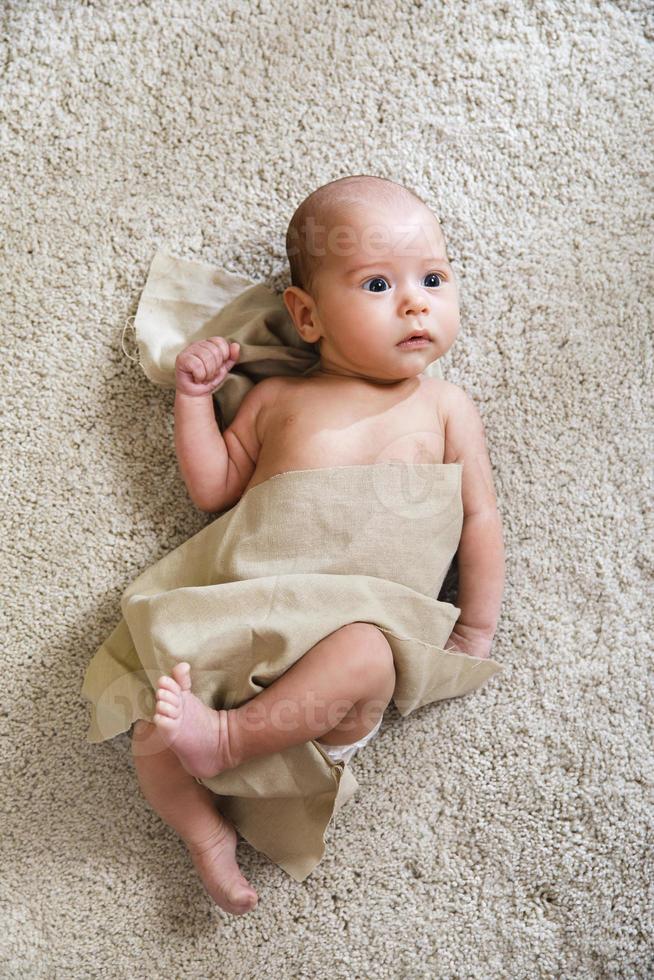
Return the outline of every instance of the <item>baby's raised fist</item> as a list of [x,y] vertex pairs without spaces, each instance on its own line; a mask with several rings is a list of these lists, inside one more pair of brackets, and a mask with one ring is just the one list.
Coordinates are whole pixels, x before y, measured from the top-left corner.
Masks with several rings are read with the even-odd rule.
[[178,354],[175,363],[175,378],[176,390],[186,395],[199,396],[210,394],[219,386],[229,371],[237,361],[240,353],[240,345],[236,342],[229,343],[224,337],[216,336],[191,344]]

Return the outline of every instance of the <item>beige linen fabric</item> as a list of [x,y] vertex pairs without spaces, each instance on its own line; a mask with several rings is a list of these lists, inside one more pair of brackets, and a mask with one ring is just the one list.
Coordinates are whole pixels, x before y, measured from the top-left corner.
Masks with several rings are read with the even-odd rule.
[[[175,258],[160,250],[154,255],[135,318],[135,331],[140,363],[147,377],[156,384],[166,387],[175,386],[175,360],[178,353],[191,343],[217,334],[241,344],[239,362],[229,373],[213,395],[218,408],[221,430],[230,425],[243,398],[250,388],[265,377],[280,375],[307,375],[319,366],[318,345],[305,343],[297,333],[280,294],[209,264]],[[439,362],[434,362],[424,373],[430,376],[443,377]]]
[[[137,718],[151,720],[154,706],[153,690],[160,675],[182,660],[190,662],[193,690],[206,705],[236,708],[270,685],[321,639],[349,622],[368,621],[383,631],[391,647],[397,672],[393,700],[403,716],[433,701],[459,696],[475,689],[502,668],[495,660],[474,658],[442,649],[461,610],[436,598],[456,550],[462,528],[461,464],[387,462],[375,464],[286,471],[250,489],[232,508],[143,573],[126,590],[121,601],[123,619],[90,662],[81,692],[92,702],[92,721],[86,738],[94,743],[126,731]],[[217,806],[247,840],[299,882],[308,876],[324,854],[324,832],[333,814],[353,795],[358,785],[345,763],[332,764],[314,740],[254,759],[202,782],[217,794]]]

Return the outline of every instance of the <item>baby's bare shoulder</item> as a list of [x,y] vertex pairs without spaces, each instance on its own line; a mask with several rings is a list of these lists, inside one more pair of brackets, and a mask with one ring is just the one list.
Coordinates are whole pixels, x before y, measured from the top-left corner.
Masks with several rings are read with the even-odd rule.
[[445,462],[463,462],[488,457],[483,419],[474,401],[464,389],[456,384],[435,378],[441,387],[438,394],[440,411],[445,433]]
[[287,397],[291,390],[290,382],[294,379],[281,376],[270,376],[256,383],[254,389],[257,394],[258,403],[262,409],[268,409]]
[[442,378],[429,378],[424,378],[425,392],[428,398],[432,400],[441,416],[444,420],[449,411],[456,411],[456,406],[469,397],[464,390],[457,385]]
[[269,426],[270,419],[276,416],[278,412],[284,410],[296,389],[295,383],[298,379],[293,377],[279,376],[271,376],[258,382],[255,387],[258,394],[258,403],[259,411],[258,430],[262,441]]
[[263,393],[269,403],[276,402],[283,405],[292,398],[299,397],[304,401],[310,396],[318,395],[322,390],[320,385],[309,376],[305,377],[300,375],[289,375],[287,376],[276,376],[265,379],[258,384],[267,386]]
[[256,390],[264,397],[270,397],[270,395],[278,392],[285,384],[289,379],[283,376],[275,375],[263,379],[256,383]]
[[468,405],[474,407],[474,403],[470,397],[464,389],[458,385],[442,378],[426,378],[425,381],[430,396],[436,399],[444,408],[455,411],[463,408]]

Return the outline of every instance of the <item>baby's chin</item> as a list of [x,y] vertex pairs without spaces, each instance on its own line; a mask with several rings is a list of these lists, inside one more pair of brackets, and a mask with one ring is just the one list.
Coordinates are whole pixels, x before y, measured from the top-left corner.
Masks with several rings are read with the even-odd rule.
[[328,377],[355,378],[383,385],[392,385],[423,376],[427,371],[430,365],[438,361],[440,355],[435,355],[433,350],[423,347],[419,347],[412,349],[404,349],[396,348],[387,358],[379,359],[362,360],[360,356],[345,357],[346,363],[339,363],[335,360],[321,358],[310,374]]

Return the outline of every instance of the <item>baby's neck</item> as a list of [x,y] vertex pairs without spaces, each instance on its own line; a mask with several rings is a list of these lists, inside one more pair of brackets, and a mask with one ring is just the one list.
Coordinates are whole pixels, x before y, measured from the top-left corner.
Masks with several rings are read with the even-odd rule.
[[330,368],[325,366],[320,362],[318,367],[311,373],[311,377],[320,377],[330,379],[353,380],[386,387],[398,386],[412,380],[412,378],[390,379],[380,379],[375,377],[362,374],[348,373]]

